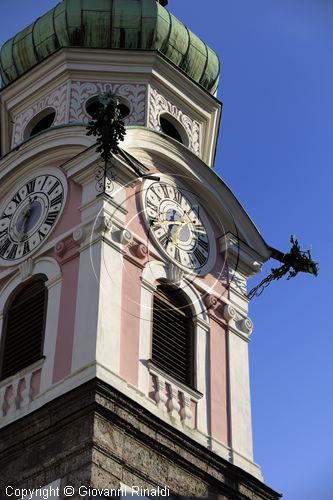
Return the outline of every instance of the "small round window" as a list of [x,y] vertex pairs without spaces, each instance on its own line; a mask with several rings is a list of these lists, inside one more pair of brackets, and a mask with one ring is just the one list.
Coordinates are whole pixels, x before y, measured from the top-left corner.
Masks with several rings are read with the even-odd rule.
[[[91,98],[86,102],[86,110],[89,116],[93,118],[97,111],[100,105],[99,101],[98,100],[98,96],[95,96]],[[120,102],[119,107],[120,113],[123,119],[127,117],[130,113],[131,109],[129,104],[127,100],[121,97],[119,98]]]
[[173,116],[166,114],[162,114],[160,117],[160,123],[161,131],[168,136],[183,144],[187,146],[188,144],[188,137],[185,130],[182,126]]
[[46,108],[35,116],[28,124],[25,130],[25,137],[26,139],[35,135],[41,132],[50,128],[53,124],[56,114],[55,110],[52,108]]

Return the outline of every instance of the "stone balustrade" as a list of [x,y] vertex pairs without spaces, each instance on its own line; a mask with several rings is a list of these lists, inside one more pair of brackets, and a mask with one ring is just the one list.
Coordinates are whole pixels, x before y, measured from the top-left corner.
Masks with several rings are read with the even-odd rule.
[[192,429],[196,428],[196,409],[198,401],[202,396],[201,394],[194,390],[177,381],[172,377],[164,373],[153,365],[149,364],[149,371],[151,379],[151,388],[149,396],[155,401],[157,406],[175,420]]
[[14,375],[5,379],[0,382],[0,403],[1,407],[0,420],[0,425],[5,418],[6,421],[20,411],[24,409],[32,402],[39,392],[42,366],[41,366],[44,360],[42,359],[33,364]]

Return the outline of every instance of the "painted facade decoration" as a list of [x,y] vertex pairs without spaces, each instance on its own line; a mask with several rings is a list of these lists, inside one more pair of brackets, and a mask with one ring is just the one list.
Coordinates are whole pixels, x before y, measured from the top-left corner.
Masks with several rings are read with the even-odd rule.
[[196,155],[200,156],[200,150],[201,128],[199,123],[185,114],[185,113],[169,100],[164,97],[157,89],[152,88],[150,92],[149,125],[157,131],[161,131],[160,118],[163,113],[169,114],[179,122],[186,132],[188,139],[188,146]]
[[110,91],[125,99],[125,102],[129,104],[130,108],[130,113],[125,119],[125,125],[144,125],[145,121],[147,93],[147,89],[146,85],[122,83],[124,84],[114,84],[102,82],[71,81],[69,122],[87,123],[90,118],[86,111],[86,104],[89,99],[100,94]]

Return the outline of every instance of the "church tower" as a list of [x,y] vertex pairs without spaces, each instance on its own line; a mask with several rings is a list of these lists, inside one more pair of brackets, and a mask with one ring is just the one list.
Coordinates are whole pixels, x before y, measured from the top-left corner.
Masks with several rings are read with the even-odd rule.
[[[66,498],[65,486],[73,487],[71,498],[93,498],[118,489],[162,496],[226,499],[276,499],[280,496],[263,483],[261,471],[253,459],[248,357],[248,346],[253,326],[248,314],[246,282],[270,256],[270,250],[237,199],[213,169],[222,106],[216,97],[219,74],[218,55],[167,10],[167,0],[64,0],[2,46],[0,57],[2,88],[0,94],[1,130],[0,179],[0,490],[8,499],[25,497],[27,489],[53,488],[48,498]],[[125,139],[106,173],[93,136],[86,135],[86,127],[99,105],[99,96],[108,92],[117,93],[126,127]]]

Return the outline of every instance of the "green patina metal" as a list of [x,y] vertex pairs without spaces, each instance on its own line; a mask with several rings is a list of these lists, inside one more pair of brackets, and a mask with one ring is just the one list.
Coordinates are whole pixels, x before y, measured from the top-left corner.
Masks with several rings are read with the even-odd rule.
[[64,0],[3,45],[0,52],[0,69],[3,85],[7,85],[60,48],[75,47],[102,49],[127,49],[158,50],[196,82],[212,93],[216,91],[219,75],[220,64],[216,53],[162,6],[163,2],[159,3],[154,0]]

